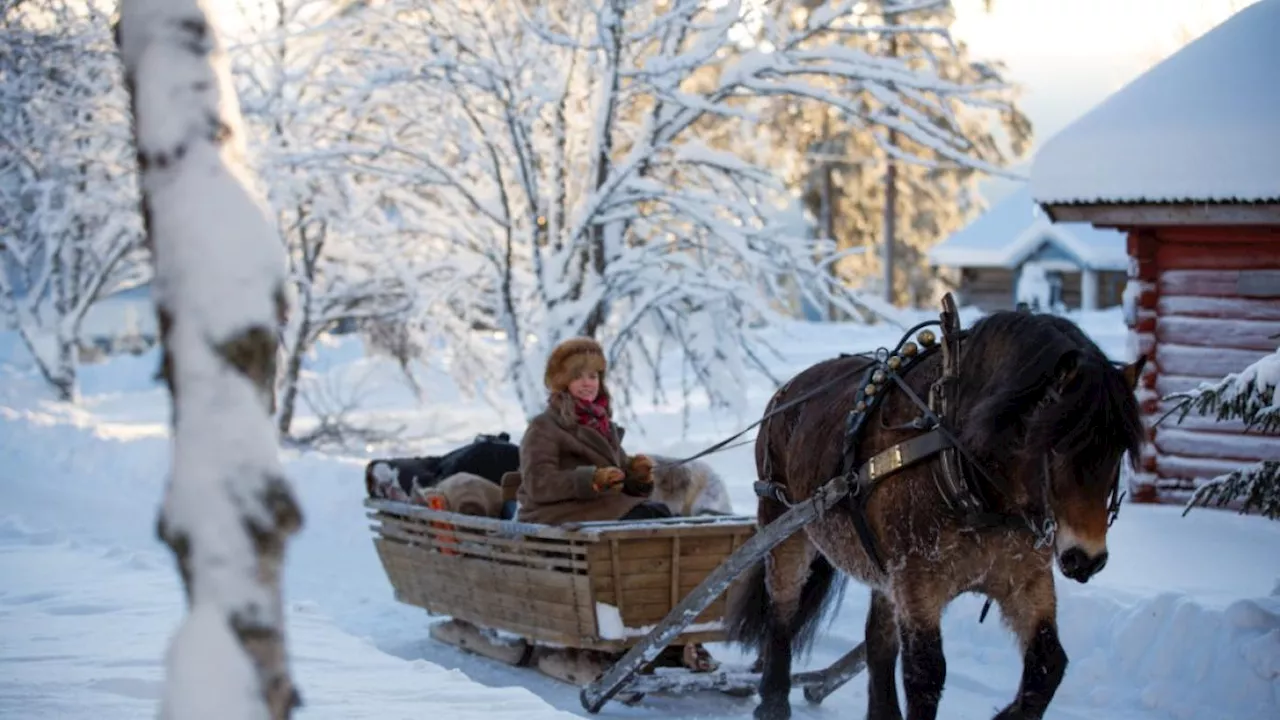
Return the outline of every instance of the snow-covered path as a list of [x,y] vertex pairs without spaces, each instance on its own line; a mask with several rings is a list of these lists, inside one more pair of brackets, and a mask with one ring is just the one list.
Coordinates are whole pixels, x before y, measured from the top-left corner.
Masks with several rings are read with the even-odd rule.
[[[58,717],[73,720],[111,720],[152,714],[158,697],[164,649],[182,611],[181,589],[167,551],[154,538],[154,520],[168,457],[165,395],[149,381],[153,358],[122,359],[86,373],[85,408],[71,409],[38,399],[38,384],[5,370],[0,383],[0,718]],[[1112,532],[1110,566],[1089,586],[1059,580],[1062,635],[1072,664],[1048,717],[1055,720],[1249,720],[1280,717],[1280,523],[1206,510],[1181,517],[1181,508],[1128,505]],[[289,549],[286,595],[293,666],[306,703],[298,717],[455,718],[521,716],[522,720],[584,715],[575,690],[528,671],[499,666],[428,640],[426,613],[396,602],[373,549],[361,502],[363,458],[286,452],[287,469],[303,504],[307,525]],[[942,718],[989,718],[1013,696],[1021,662],[1010,636],[993,617],[978,625],[979,598],[963,596],[949,609],[943,627],[949,668]],[[413,448],[415,453],[435,452],[480,432],[519,431],[511,416],[477,405],[433,400],[416,410],[390,380],[371,400],[384,412],[429,428],[448,427],[448,436]],[[699,449],[735,430],[739,420],[693,413],[694,433],[682,438],[672,408],[641,408],[643,432],[632,436],[650,452],[683,453]],[[707,694],[685,698],[648,697],[637,708],[608,704],[600,717],[749,718],[755,701]],[[867,592],[854,584],[805,667],[828,663],[860,640]],[[861,718],[865,704],[864,680],[860,677],[817,708],[792,695],[797,718]],[[712,463],[731,483],[736,508],[751,511],[749,446],[714,456]],[[815,332],[793,361],[804,363],[836,351],[829,332]],[[361,365],[349,348],[339,347],[328,358],[337,367]],[[712,652],[731,664],[748,660],[731,649],[712,645]],[[763,404],[765,388],[750,388],[748,404]]]

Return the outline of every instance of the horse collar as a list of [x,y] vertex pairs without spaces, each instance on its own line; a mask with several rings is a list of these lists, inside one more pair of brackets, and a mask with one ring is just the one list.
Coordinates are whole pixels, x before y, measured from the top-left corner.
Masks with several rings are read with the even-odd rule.
[[[906,332],[892,352],[880,347],[865,371],[846,423],[843,457],[843,474],[851,488],[847,500],[857,534],[870,557],[882,572],[886,572],[864,509],[878,481],[922,460],[938,455],[940,469],[932,475],[943,502],[970,528],[1025,526],[1035,536],[1037,549],[1052,541],[1057,528],[1052,514],[1049,457],[1044,457],[1040,507],[1009,515],[995,513],[965,471],[966,466],[986,478],[993,487],[999,487],[947,427],[946,420],[955,413],[953,391],[958,374],[961,335],[954,302],[948,294],[939,320],[920,323]],[[921,410],[921,416],[907,426],[923,433],[885,449],[859,464],[855,453],[863,424],[888,392],[891,382]],[[905,373],[935,351],[943,352],[941,376],[931,385],[927,404],[902,378]],[[941,343],[933,331],[921,328],[931,325],[940,326]],[[1056,390],[1045,401],[1059,400]]]

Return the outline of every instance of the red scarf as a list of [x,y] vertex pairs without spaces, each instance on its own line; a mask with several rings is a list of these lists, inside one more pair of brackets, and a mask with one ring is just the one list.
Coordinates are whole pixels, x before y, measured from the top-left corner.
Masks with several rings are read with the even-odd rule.
[[596,430],[604,437],[612,443],[612,438],[609,415],[608,416],[609,402],[607,396],[602,394],[592,402],[585,402],[575,397],[575,414],[578,423]]

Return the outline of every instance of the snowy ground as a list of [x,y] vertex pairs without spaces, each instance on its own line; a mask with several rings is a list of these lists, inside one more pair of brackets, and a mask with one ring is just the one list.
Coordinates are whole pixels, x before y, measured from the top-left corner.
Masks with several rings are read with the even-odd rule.
[[[0,372],[0,718],[132,719],[155,712],[165,647],[184,607],[170,556],[154,537],[154,522],[168,460],[167,395],[153,380],[154,354],[85,368],[81,408],[52,403],[6,339],[0,336],[0,360],[18,364]],[[1221,512],[1129,505],[1112,531],[1109,567],[1090,585],[1059,583],[1062,634],[1072,665],[1048,717],[1063,720],[1245,719],[1280,718],[1280,523]],[[425,613],[396,602],[372,547],[362,505],[361,468],[369,456],[284,452],[288,469],[304,507],[306,526],[288,551],[289,641],[295,672],[306,702],[299,718],[546,718],[584,715],[574,690],[527,671],[498,666],[429,640]],[[408,440],[396,453],[440,452],[481,432],[520,431],[520,413],[510,400],[493,406],[460,398],[438,374],[424,370],[420,378],[427,395],[421,406],[383,362],[363,358],[358,344],[346,340],[322,350],[317,366],[337,389],[360,384],[374,422],[405,425]],[[1021,670],[1011,637],[996,621],[978,625],[979,599],[965,596],[948,609],[944,629],[949,673],[941,717],[988,718],[1012,697]],[[679,408],[641,404],[627,444],[639,450],[677,454],[696,451],[755,419],[693,410],[686,434]],[[778,375],[837,352],[867,349],[896,339],[892,330],[797,325]],[[601,717],[749,718],[755,701],[708,694],[685,698],[649,697],[638,708],[608,704]],[[865,590],[853,585],[814,652],[802,665],[815,666],[831,661],[859,641],[867,600]],[[715,455],[710,461],[730,482],[737,510],[752,512],[750,446]],[[866,700],[861,677],[814,709],[792,695],[799,718],[861,718]],[[1116,359],[1128,357],[1123,327],[1114,311],[1086,318],[1085,327]],[[758,413],[770,391],[763,383],[747,389],[748,413]],[[712,653],[729,662],[746,662],[735,650],[712,645]]]

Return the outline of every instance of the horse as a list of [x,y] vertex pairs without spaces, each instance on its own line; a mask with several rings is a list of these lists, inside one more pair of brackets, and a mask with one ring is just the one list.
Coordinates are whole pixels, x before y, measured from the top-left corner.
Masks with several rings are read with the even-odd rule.
[[[1119,508],[1118,480],[1125,455],[1134,465],[1145,433],[1134,391],[1146,359],[1114,364],[1073,322],[1050,314],[1001,310],[960,331],[953,315],[954,336],[937,345],[931,330],[919,333],[920,346],[904,337],[893,356],[847,355],[821,361],[801,371],[772,396],[755,443],[759,527],[763,527],[835,477],[850,477],[850,457],[882,463],[867,483],[776,547],[746,575],[726,617],[730,641],[757,650],[760,674],[756,719],[789,719],[792,657],[811,643],[819,621],[849,576],[871,588],[871,601],[865,624],[869,720],[902,720],[894,673],[901,654],[908,719],[935,719],[947,674],[940,625],[943,609],[962,592],[978,593],[997,605],[1006,625],[1019,639],[1024,665],[1017,697],[995,717],[999,720],[1042,718],[1064,676],[1068,660],[1058,637],[1053,561],[1067,577],[1084,584],[1107,564],[1107,530]],[[946,452],[912,449],[904,441],[921,435],[931,416],[954,449],[949,466]],[[945,491],[958,476],[981,511],[965,513]],[[920,398],[936,386],[949,395],[946,413],[929,414]],[[846,419],[856,407],[866,415],[854,433],[847,429]]]

